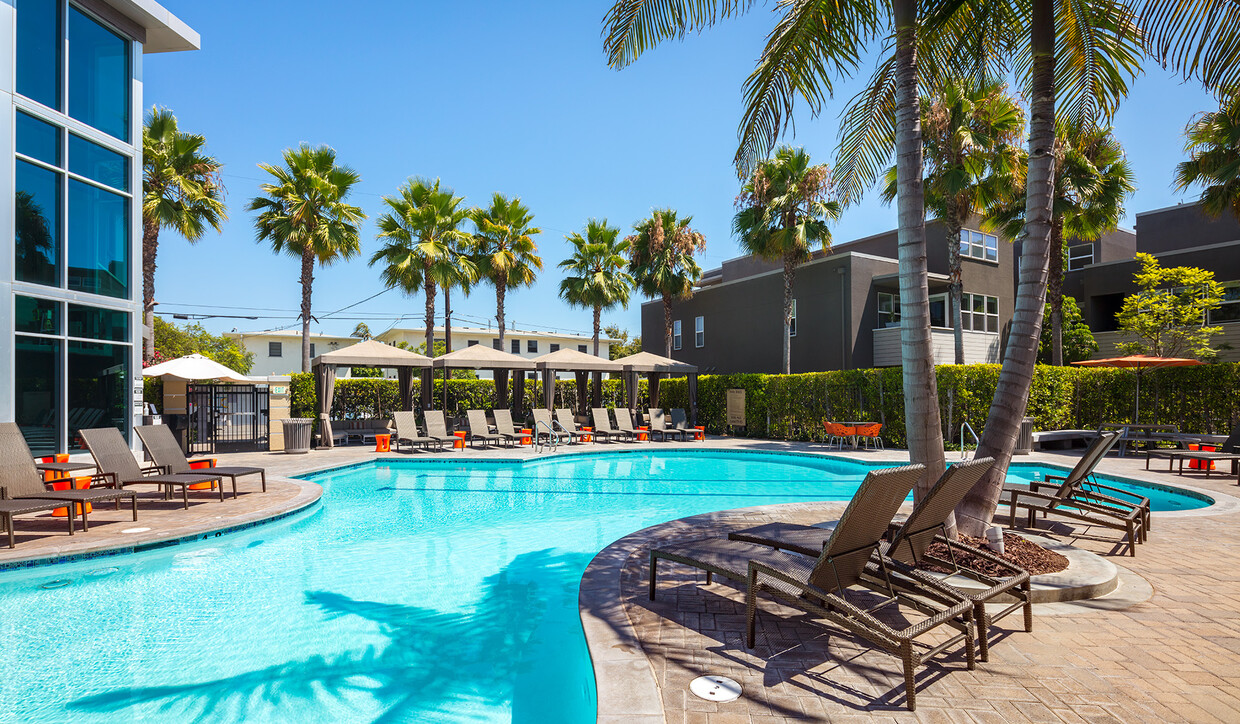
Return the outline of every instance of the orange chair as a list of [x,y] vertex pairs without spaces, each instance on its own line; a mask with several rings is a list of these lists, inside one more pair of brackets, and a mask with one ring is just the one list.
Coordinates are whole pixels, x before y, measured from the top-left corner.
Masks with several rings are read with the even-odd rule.
[[877,449],[883,449],[883,442],[881,437],[882,423],[871,423],[866,425],[858,426],[856,430],[858,438],[868,447],[873,447]]
[[853,438],[856,434],[855,428],[836,423],[823,421],[824,428],[828,436],[827,445],[829,447],[837,443],[841,450],[846,439],[851,443]]

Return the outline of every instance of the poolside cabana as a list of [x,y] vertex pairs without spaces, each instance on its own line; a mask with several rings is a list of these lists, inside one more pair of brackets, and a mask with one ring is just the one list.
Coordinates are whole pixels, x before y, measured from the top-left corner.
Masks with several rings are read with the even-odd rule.
[[696,424],[696,403],[698,370],[696,366],[665,357],[646,352],[640,352],[614,361],[623,366],[623,378],[625,382],[627,403],[630,410],[636,409],[638,394],[638,375],[643,374],[647,375],[650,403],[651,407],[659,407],[659,392],[660,380],[666,376],[688,376],[689,418],[692,424]]
[[[493,375],[496,392],[496,407],[504,408],[509,406],[508,386],[508,372],[520,372],[524,383],[524,372],[534,370],[535,366],[531,359],[483,345],[473,345],[446,354],[433,359],[433,367],[443,369],[443,408],[446,413],[449,370],[457,369],[490,370]],[[520,412],[523,394],[518,393],[514,395],[514,410]]]
[[[320,426],[320,446],[332,448],[332,431],[330,421],[330,413],[334,396],[337,367],[364,367],[393,368],[397,370],[401,404],[401,409],[412,410],[414,369],[430,369],[432,360],[428,357],[374,340],[366,340],[351,346],[325,353],[314,358],[311,365],[315,378]],[[429,384],[422,384],[423,399],[429,399]]]
[[[602,374],[609,372],[618,374],[623,372],[623,365],[617,362],[565,348],[533,359],[536,367],[542,374],[545,407],[549,410],[554,407],[555,376],[557,372],[574,372],[576,377],[578,408],[577,413],[584,415],[587,407],[601,407]],[[592,394],[588,389],[591,375],[593,379]],[[585,404],[588,398],[591,404]]]

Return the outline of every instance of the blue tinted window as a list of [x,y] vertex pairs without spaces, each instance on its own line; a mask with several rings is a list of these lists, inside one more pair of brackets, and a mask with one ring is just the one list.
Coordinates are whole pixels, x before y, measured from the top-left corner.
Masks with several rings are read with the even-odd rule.
[[58,285],[57,262],[59,254],[60,206],[60,174],[17,159],[16,165],[15,220],[15,272],[17,280],[48,285]]
[[103,184],[122,190],[128,190],[128,158],[80,137],[70,134],[69,139],[69,170]]
[[56,453],[60,426],[58,408],[62,364],[61,363],[61,341],[16,335],[13,339],[15,349],[13,385],[14,416],[34,456]]
[[16,0],[16,89],[19,94],[61,111],[60,96],[61,61],[60,46],[59,0]]
[[80,449],[78,430],[114,426],[126,434],[128,426],[125,421],[131,414],[129,394],[129,347],[111,344],[69,341],[67,345],[68,351],[67,387],[68,391],[69,450]]
[[125,342],[129,341],[129,328],[130,316],[128,312],[84,306],[70,303],[68,307],[68,336],[94,339]]
[[16,115],[16,148],[17,152],[52,165],[60,165],[60,136],[59,129],[52,125],[19,111]]
[[128,298],[129,278],[128,199],[82,182],[70,179],[68,195],[68,288],[75,290],[120,298]]
[[79,10],[71,7],[69,13],[68,32],[69,54],[68,115],[122,140],[129,139],[129,43],[125,40]]
[[18,295],[15,298],[15,309],[14,324],[17,332],[30,332],[42,334],[58,334],[60,330],[58,309],[59,303],[54,301]]

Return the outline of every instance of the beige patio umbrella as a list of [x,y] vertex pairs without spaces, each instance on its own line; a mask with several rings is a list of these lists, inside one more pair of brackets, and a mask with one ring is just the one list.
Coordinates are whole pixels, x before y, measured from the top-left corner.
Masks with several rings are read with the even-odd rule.
[[251,383],[256,381],[200,354],[190,354],[172,360],[148,367],[143,370],[143,377],[169,377],[186,380],[214,380],[239,383]]

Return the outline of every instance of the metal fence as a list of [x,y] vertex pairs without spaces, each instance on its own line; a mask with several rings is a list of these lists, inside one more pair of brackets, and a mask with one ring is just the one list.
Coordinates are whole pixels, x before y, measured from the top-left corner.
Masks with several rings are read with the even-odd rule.
[[186,447],[189,454],[265,451],[269,449],[269,391],[267,385],[189,385],[187,389],[187,428]]

